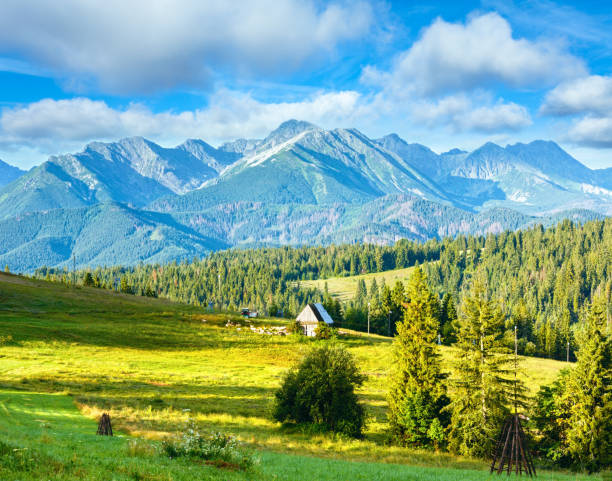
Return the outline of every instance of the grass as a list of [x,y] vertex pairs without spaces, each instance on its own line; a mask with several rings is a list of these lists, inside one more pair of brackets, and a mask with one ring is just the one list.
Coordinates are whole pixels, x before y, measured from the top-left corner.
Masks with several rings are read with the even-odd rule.
[[386,271],[375,273],[364,274],[346,277],[335,277],[324,279],[300,281],[300,285],[304,287],[317,288],[324,292],[326,282],[329,293],[335,298],[342,301],[346,301],[350,300],[354,297],[357,287],[358,282],[363,279],[368,289],[373,279],[375,279],[379,287],[383,281],[392,288],[397,280],[407,283],[410,277],[413,267],[406,268]]
[[[8,459],[2,479],[349,479],[485,479],[487,466],[481,461],[386,445],[386,375],[390,359],[390,340],[383,337],[354,334],[340,339],[357,358],[368,379],[359,394],[367,408],[369,420],[365,440],[350,440],[327,434],[312,434],[296,428],[284,428],[269,419],[270,400],[284,373],[315,342],[291,336],[266,336],[224,326],[228,319],[239,320],[238,316],[210,313],[194,307],[86,288],[74,288],[2,274],[0,278],[0,441],[19,449],[30,450],[38,461],[30,474],[17,476]],[[235,473],[153,455],[159,439],[176,432],[190,418],[205,428],[233,434],[258,452],[261,462],[255,473]],[[551,381],[565,362],[528,358],[524,364],[526,380],[532,389]],[[111,440],[95,437],[95,419],[107,410],[120,437]],[[545,479],[583,479],[582,477],[546,472]],[[102,474],[111,468],[119,474],[114,478]],[[256,322],[268,325],[278,321],[263,319]],[[448,361],[450,350],[443,350],[444,361]]]

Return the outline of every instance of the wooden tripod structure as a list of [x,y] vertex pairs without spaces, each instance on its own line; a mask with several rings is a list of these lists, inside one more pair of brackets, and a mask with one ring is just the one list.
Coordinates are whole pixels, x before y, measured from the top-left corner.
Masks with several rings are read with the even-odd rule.
[[536,472],[531,455],[526,445],[525,441],[526,437],[521,425],[520,418],[517,407],[518,403],[517,382],[518,361],[517,346],[517,328],[515,325],[515,370],[514,393],[514,414],[507,419],[497,443],[490,469],[491,474],[495,471],[499,474],[505,471],[508,476],[514,469],[515,475],[524,474],[531,476],[536,476]]
[[97,431],[97,435],[102,435],[113,436],[113,434],[110,417],[108,413],[103,413],[100,419]]

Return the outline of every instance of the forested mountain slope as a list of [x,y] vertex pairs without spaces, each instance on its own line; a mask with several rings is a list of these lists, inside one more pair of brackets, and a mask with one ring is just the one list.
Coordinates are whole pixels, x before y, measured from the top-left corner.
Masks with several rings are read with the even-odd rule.
[[[423,264],[430,286],[441,297],[448,294],[457,304],[474,277],[478,277],[487,285],[490,295],[500,301],[508,320],[507,329],[518,326],[521,352],[562,358],[566,353],[567,342],[574,343],[572,330],[583,308],[597,292],[604,293],[610,301],[612,286],[612,218],[580,225],[566,220],[547,229],[540,225],[524,230],[484,236],[461,236],[419,243],[402,240],[388,247],[368,244],[291,248],[267,248],[218,252],[204,259],[186,263],[140,265],[133,268],[99,268],[91,271],[100,284],[111,287],[115,278],[120,277],[137,293],[149,292],[174,300],[233,309],[246,306],[275,314],[281,310],[287,316],[296,315],[305,302],[324,300],[328,306],[334,301],[323,292],[312,288],[301,289],[299,281],[384,271]],[[342,306],[331,306],[339,321],[363,330],[369,302],[371,326],[375,331],[386,333],[388,328],[388,311],[393,311],[392,319],[396,323],[400,318],[403,288],[394,294],[396,285],[383,286],[361,285],[353,301]],[[42,269],[36,275],[60,279],[67,275],[61,271]]]
[[[409,143],[394,134],[375,140],[353,128],[325,130],[307,122],[292,120],[285,122],[262,140],[239,139],[216,148],[196,138],[169,149],[137,136],[110,143],[92,142],[80,153],[55,156],[0,189],[0,216],[5,234],[24,231],[23,223],[38,216],[52,245],[36,236],[14,236],[21,241],[0,245],[0,259],[15,270],[28,270],[44,265],[61,265],[73,255],[80,267],[123,263],[131,265],[148,258],[165,262],[206,255],[215,246],[243,247],[366,242],[391,244],[403,238],[419,240],[464,234],[482,235],[523,228],[539,223],[550,225],[563,217],[582,222],[612,214],[612,193],[609,169],[590,170],[553,143],[540,141],[503,147],[490,142],[471,152],[455,149],[439,155],[421,144]],[[123,232],[122,220],[115,226],[108,222],[88,224],[92,232],[86,239],[52,219],[82,217],[79,223],[89,223],[88,208],[121,203],[138,218],[154,218],[172,225],[173,236],[144,236],[126,252],[117,251],[114,259],[104,241],[111,231]],[[194,235],[206,240],[204,248],[200,241],[194,242]]]

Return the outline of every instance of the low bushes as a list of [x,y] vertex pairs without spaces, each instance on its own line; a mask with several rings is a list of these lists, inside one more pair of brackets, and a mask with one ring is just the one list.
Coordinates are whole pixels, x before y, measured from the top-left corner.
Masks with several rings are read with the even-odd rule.
[[256,461],[253,455],[243,448],[241,444],[235,437],[218,432],[210,434],[201,434],[194,422],[190,422],[183,433],[178,438],[166,440],[162,443],[163,452],[172,459],[181,457],[202,460],[209,464],[224,468],[246,470],[251,468],[255,465]]

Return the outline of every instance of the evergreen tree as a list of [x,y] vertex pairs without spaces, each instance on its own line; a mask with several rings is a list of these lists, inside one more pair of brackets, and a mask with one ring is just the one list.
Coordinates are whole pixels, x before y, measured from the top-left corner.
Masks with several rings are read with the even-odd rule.
[[448,415],[442,412],[448,401],[436,343],[439,325],[437,299],[428,288],[423,271],[418,266],[413,273],[407,287],[409,300],[404,313],[404,320],[397,325],[398,333],[393,343],[394,360],[389,397],[390,420],[392,432],[397,441],[404,445],[422,446],[440,443],[444,427],[448,424]]
[[456,342],[456,328],[457,314],[454,302],[452,296],[448,293],[446,293],[443,298],[441,303],[440,322],[440,331],[443,343],[449,345]]
[[355,296],[355,303],[358,305],[362,305],[366,302],[367,296],[368,294],[366,285],[364,280],[363,279],[359,279]]
[[84,277],[83,281],[83,285],[89,287],[95,286],[94,285],[94,280],[92,274],[89,272],[87,272]]
[[562,402],[569,415],[562,423],[565,431],[564,448],[578,466],[592,471],[612,465],[612,339],[606,329],[607,318],[606,299],[601,296],[596,298],[589,308],[584,324],[584,328],[578,338],[577,364],[570,374],[563,397]]
[[132,288],[128,283],[127,279],[125,276],[121,278],[120,285],[120,292],[127,294],[134,294],[134,292]]
[[379,290],[376,278],[373,278],[371,284],[370,283],[369,293],[370,301],[373,301],[378,300],[379,296]]
[[508,366],[511,359],[503,343],[504,316],[498,306],[489,299],[481,282],[474,281],[470,292],[464,297],[459,321],[458,342],[459,353],[453,367],[453,379],[454,389],[450,407],[451,413],[451,423],[449,435],[449,445],[452,451],[465,455],[485,457],[491,454],[495,440],[502,423],[509,412],[505,404],[512,401],[513,382],[509,378]]

